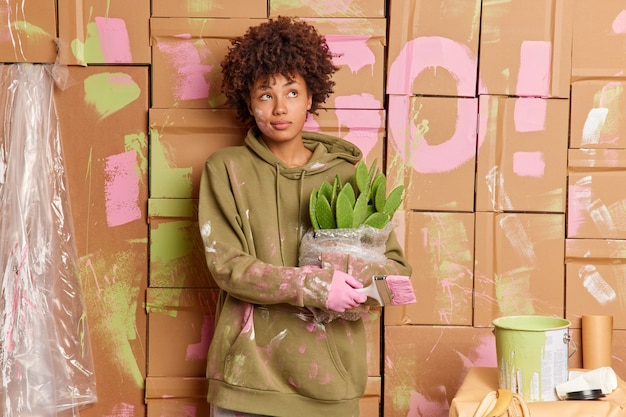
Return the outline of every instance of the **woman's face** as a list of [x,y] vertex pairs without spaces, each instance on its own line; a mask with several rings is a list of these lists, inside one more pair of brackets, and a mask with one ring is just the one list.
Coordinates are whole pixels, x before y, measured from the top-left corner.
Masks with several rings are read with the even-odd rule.
[[302,141],[301,133],[312,103],[312,98],[309,94],[305,80],[299,74],[291,77],[286,77],[280,74],[269,77],[258,79],[251,88],[249,109],[266,142],[285,143],[296,140]]

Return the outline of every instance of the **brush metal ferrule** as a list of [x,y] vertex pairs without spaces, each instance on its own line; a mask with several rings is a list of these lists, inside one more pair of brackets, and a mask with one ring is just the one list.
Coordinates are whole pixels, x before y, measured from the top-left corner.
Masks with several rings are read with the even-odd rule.
[[393,305],[393,295],[387,283],[386,284],[387,275],[376,275],[372,277],[375,284],[382,302],[380,303],[384,306]]

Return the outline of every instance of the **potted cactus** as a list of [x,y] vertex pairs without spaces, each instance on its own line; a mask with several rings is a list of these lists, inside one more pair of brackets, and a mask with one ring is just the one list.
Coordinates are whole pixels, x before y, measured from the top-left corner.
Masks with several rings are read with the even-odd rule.
[[324,181],[319,188],[312,191],[308,209],[313,228],[302,237],[299,260],[300,265],[314,265],[319,264],[320,253],[331,251],[367,258],[372,261],[384,261],[384,256],[386,242],[393,225],[391,221],[395,213],[401,204],[404,186],[398,185],[387,195],[386,188],[386,176],[378,171],[375,160],[369,169],[362,160],[357,164],[354,176],[344,184],[337,176],[332,183]]
[[400,185],[395,188],[387,195],[386,190],[386,175],[376,169],[376,159],[369,170],[363,160],[358,163],[352,180],[342,184],[337,176],[332,185],[328,181],[323,182],[319,188],[312,191],[309,206],[309,211],[312,225],[315,230],[328,229],[352,229],[367,225],[381,230],[390,222],[401,203],[404,186]]

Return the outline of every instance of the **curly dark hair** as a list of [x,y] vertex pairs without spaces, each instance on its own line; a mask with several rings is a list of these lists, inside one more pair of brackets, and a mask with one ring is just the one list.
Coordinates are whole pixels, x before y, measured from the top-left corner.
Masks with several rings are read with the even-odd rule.
[[226,97],[228,105],[236,110],[238,119],[248,128],[255,126],[254,118],[249,111],[250,90],[253,84],[262,77],[270,77],[278,74],[289,77],[299,74],[306,81],[309,93],[312,97],[312,104],[309,112],[315,114],[320,105],[332,94],[335,83],[331,77],[339,68],[332,63],[333,55],[330,51],[325,39],[313,26],[303,21],[287,17],[278,17],[248,29],[244,35],[234,38],[222,63],[222,90]]

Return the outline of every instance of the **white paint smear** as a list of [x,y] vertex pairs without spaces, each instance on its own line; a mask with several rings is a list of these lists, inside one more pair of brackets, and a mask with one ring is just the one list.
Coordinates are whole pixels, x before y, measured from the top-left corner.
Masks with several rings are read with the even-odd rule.
[[600,199],[596,199],[590,203],[590,205],[586,208],[594,224],[603,235],[607,237],[611,237],[615,234],[616,226],[614,221],[608,208]]
[[506,237],[515,251],[526,264],[525,265],[536,265],[536,255],[534,251],[533,244],[525,230],[521,221],[517,215],[513,214],[514,215],[506,215],[502,217],[499,223]]
[[583,127],[582,136],[582,145],[595,144],[600,143],[600,135],[608,114],[608,108],[599,108],[601,107],[591,109],[588,114]]
[[583,281],[583,285],[588,292],[598,303],[603,305],[613,301],[616,297],[616,293],[610,285],[601,275],[594,265],[589,265],[589,264],[580,268],[579,272],[579,276]]

